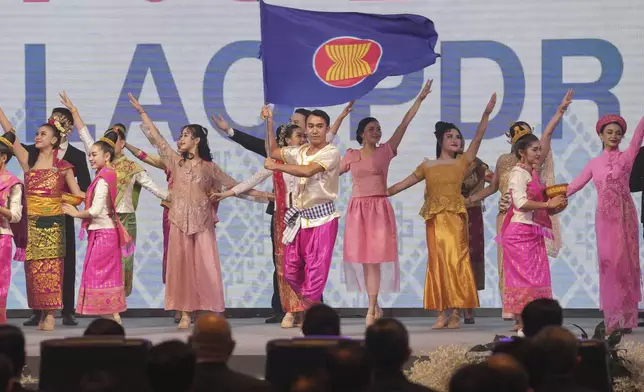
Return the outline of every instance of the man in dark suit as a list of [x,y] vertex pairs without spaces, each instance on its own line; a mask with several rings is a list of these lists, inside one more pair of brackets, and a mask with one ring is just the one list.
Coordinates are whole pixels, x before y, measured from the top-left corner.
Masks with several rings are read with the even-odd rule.
[[404,374],[402,369],[411,354],[411,350],[409,346],[409,335],[404,325],[395,319],[382,318],[367,328],[365,338],[365,347],[371,359],[374,372],[373,392],[388,392],[392,391],[401,392],[431,392],[432,390],[423,386],[410,382]]
[[23,332],[16,326],[6,324],[4,325],[0,325],[0,353],[6,356],[12,363],[14,375],[14,380],[12,392],[29,392],[30,390],[21,386],[20,381],[23,368],[25,365],[26,356],[25,345],[25,338]]
[[271,388],[268,382],[228,369],[227,362],[235,348],[235,342],[232,338],[230,326],[226,319],[216,314],[208,313],[198,318],[195,324],[193,335],[188,339],[196,354],[197,362],[193,382],[193,392],[210,392],[214,391],[225,392],[269,392]]
[[[243,147],[247,150],[255,153],[265,158],[267,157],[265,144],[264,140],[235,129],[229,127],[228,123],[222,118],[215,118],[217,127],[226,134],[229,138]],[[271,301],[271,306],[274,313],[270,318],[266,319],[266,323],[280,323],[284,315],[279,292],[277,270],[274,268],[273,279],[273,293]],[[300,108],[295,110],[290,119],[291,123],[296,125],[305,130],[306,119],[310,111],[306,109]],[[270,229],[271,237],[271,244],[273,244],[274,238],[274,228],[273,221],[274,203],[272,200],[268,205],[266,213],[271,215],[271,225]],[[273,264],[275,268],[276,262],[274,248],[273,251]],[[323,298],[319,299],[322,303]]]
[[[73,326],[78,324],[74,316],[75,304],[75,283],[76,261],[76,249],[74,219],[66,214],[65,219],[65,229],[66,253],[64,261],[63,290],[63,303],[62,316],[64,325]],[[57,157],[66,161],[72,165],[80,188],[84,193],[90,185],[91,180],[87,163],[87,157],[85,153],[71,145],[65,136],[62,141],[59,148]],[[72,113],[66,108],[55,108],[52,112],[49,121],[53,120],[59,122],[67,132],[67,136],[72,132],[73,122]],[[34,311],[33,316],[22,325],[28,326],[37,326],[41,317],[41,311]],[[30,154],[36,149],[34,145],[24,146]]]
[[[644,147],[641,147],[635,160],[632,170],[630,180],[630,190],[632,193],[644,191]],[[644,312],[640,312],[639,315],[640,321],[638,325],[640,326],[644,326]],[[644,225],[644,196],[642,199],[641,221]]]

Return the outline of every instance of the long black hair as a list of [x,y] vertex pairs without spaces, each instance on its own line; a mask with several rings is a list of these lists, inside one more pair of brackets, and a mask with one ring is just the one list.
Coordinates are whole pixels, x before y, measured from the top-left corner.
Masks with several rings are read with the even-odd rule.
[[[436,149],[436,158],[439,158],[442,150],[442,144],[444,136],[446,133],[453,129],[457,131],[463,140],[463,136],[459,128],[455,124],[441,121],[438,121],[435,125],[435,130],[434,134],[435,134],[437,140]],[[455,153],[454,156],[455,158],[458,153]]]
[[[93,144],[99,146],[104,153],[109,153],[111,158],[107,161],[111,163],[115,158],[115,149],[107,142],[100,139]],[[119,135],[116,130],[109,130],[103,137],[115,143],[117,142]]]
[[[53,147],[54,150],[58,148],[62,141],[62,135],[60,131],[54,126],[48,123],[45,123],[38,127],[39,128],[45,127],[50,129],[53,133],[53,135],[57,140]],[[30,168],[34,166],[40,154],[40,150],[36,149],[29,153],[28,164]]]
[[[200,140],[197,149],[197,153],[201,159],[208,162],[212,162],[213,158],[209,147],[208,140],[208,130],[204,127],[198,124],[190,124],[182,127],[182,132],[187,129],[191,131],[193,139],[198,137]],[[183,160],[190,159],[190,153],[184,152],[182,154]]]
[[[7,162],[9,162],[14,155],[13,151],[13,147],[8,146],[1,142],[0,143],[0,154],[6,155],[7,157]],[[13,146],[15,142],[16,138],[14,133],[12,132],[8,132],[1,136]]]

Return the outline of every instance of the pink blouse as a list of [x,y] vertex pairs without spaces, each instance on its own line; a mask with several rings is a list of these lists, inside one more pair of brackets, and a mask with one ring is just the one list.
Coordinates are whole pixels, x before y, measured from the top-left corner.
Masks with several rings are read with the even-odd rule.
[[384,143],[377,147],[373,155],[367,158],[361,158],[360,150],[348,149],[340,164],[340,173],[344,173],[350,170],[353,180],[352,193],[351,197],[387,196],[387,179],[390,162],[396,155],[396,151],[394,151],[388,143]]

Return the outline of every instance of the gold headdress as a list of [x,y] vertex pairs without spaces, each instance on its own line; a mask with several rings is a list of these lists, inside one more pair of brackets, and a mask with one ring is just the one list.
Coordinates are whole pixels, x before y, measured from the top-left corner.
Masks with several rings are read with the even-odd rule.
[[102,137],[98,140],[106,143],[114,149],[115,149],[115,143],[111,140],[105,137]]
[[6,146],[10,149],[13,150],[13,144],[7,139],[1,136],[0,137],[0,143],[4,144]]
[[510,127],[514,134],[508,133],[506,135],[511,138],[511,144],[515,144],[519,139],[528,134],[532,134],[532,131],[529,126],[525,128],[520,125],[516,122],[511,122]]
[[48,120],[48,124],[49,124],[54,127],[60,132],[63,137],[65,137],[72,133],[70,129],[69,131],[61,124],[62,123],[53,116]]
[[67,136],[72,133],[72,129],[73,125],[71,121],[66,117],[57,112],[53,112],[49,118],[48,123],[56,128],[63,136]]

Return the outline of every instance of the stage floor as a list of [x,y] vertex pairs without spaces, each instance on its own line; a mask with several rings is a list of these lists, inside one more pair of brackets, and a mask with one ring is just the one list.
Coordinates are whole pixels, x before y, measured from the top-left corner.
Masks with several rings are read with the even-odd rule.
[[[477,317],[475,325],[462,325],[461,330],[430,330],[435,318],[416,317],[399,319],[408,327],[414,355],[421,356],[441,346],[452,345],[462,345],[471,346],[492,341],[495,335],[510,336],[514,333],[508,331],[513,324],[496,317]],[[265,348],[268,340],[301,336],[299,329],[283,329],[277,324],[265,324],[262,318],[252,319],[229,319],[233,329],[233,336],[237,343],[230,365],[237,370],[257,376],[263,376],[265,360]],[[172,339],[187,340],[191,330],[178,330],[171,318],[147,317],[149,318],[124,318],[123,323],[127,337],[147,339],[154,343]],[[28,365],[33,375],[37,376],[41,340],[80,336],[91,320],[87,318],[79,318],[79,327],[67,327],[60,325],[61,319],[57,319],[56,330],[49,332],[41,332],[32,327],[24,327],[27,344]],[[342,333],[346,336],[359,339],[363,337],[365,328],[363,319],[347,318],[342,320]],[[578,318],[568,318],[565,325],[577,333],[572,323],[579,325],[591,334],[600,319]],[[625,339],[644,341],[644,328],[639,328]],[[24,319],[10,319],[9,323],[21,326]]]

